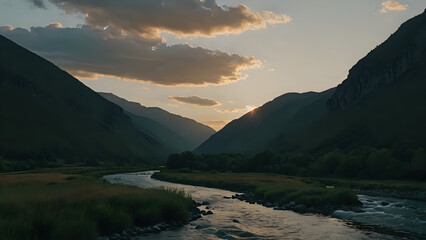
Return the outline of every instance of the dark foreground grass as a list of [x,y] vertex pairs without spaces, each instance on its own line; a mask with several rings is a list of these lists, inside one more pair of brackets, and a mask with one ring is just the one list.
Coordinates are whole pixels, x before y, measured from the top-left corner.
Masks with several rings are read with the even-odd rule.
[[167,181],[210,187],[220,188],[234,191],[249,192],[255,193],[256,197],[264,201],[275,202],[282,204],[294,201],[298,204],[303,204],[309,207],[315,207],[329,205],[359,205],[360,203],[355,193],[347,187],[336,187],[332,189],[328,189],[325,184],[315,180],[289,177],[283,175],[252,173],[213,173],[199,172],[185,173],[173,171],[162,171],[153,175],[154,178]]
[[192,208],[193,203],[189,196],[180,191],[174,190],[163,190],[143,189],[127,186],[109,184],[84,175],[59,174],[55,173],[33,173],[31,174],[18,174],[0,175],[0,234],[2,240],[17,239],[23,240],[28,239],[58,240],[65,239],[96,239],[97,236],[115,233],[132,226],[141,226],[153,224],[163,221],[187,219],[188,209]]

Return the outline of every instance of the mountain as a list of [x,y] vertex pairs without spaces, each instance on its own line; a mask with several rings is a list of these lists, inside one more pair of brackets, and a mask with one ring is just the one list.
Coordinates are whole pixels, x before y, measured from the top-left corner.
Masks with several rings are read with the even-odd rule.
[[171,130],[156,122],[148,118],[138,116],[128,112],[125,112],[131,119],[134,125],[141,131],[146,133],[157,141],[165,146],[165,152],[168,154],[186,151],[189,151],[193,149],[189,142],[184,138]]
[[403,146],[418,147],[426,147],[426,32],[426,12],[407,21],[383,43],[377,47],[355,65],[349,72],[348,78],[341,83],[327,103],[329,113],[320,121],[289,139],[282,142],[277,149],[281,151],[295,150],[304,151],[308,150],[327,151],[333,148],[348,150],[362,146],[389,147]]
[[191,119],[170,113],[158,107],[147,107],[135,102],[131,102],[110,93],[98,93],[108,100],[122,107],[140,128],[141,127],[144,131],[151,132],[152,136],[176,152],[192,150],[198,146],[216,132],[213,129],[207,126],[197,122]]
[[349,150],[362,146],[386,147],[400,145],[404,145],[426,147],[426,12],[411,19],[405,23],[383,43],[374,49],[351,69],[347,78],[337,88],[318,93],[286,94],[274,100],[230,123],[197,148],[196,152],[203,153],[214,153],[231,152],[252,153],[270,149],[280,152],[297,151],[327,151],[337,148]]
[[53,64],[0,35],[0,154],[7,159],[18,160],[54,161],[59,160],[78,162],[89,160],[123,162],[150,162],[164,158],[163,153],[164,146],[146,133],[139,130],[134,126],[131,120],[120,107],[108,101],[73,77]]
[[326,103],[336,89],[330,89],[320,93],[313,92],[301,93],[288,93],[281,96],[246,114],[240,118],[231,122],[196,149],[196,153],[254,153],[262,151],[271,147],[277,142],[306,127],[322,117],[327,111]]

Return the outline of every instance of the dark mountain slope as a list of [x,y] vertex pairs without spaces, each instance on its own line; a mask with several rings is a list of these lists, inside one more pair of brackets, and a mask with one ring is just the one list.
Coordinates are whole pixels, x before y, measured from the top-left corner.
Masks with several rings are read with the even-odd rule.
[[351,69],[347,79],[338,87],[335,93],[328,102],[330,112],[326,117],[316,124],[295,135],[290,139],[282,143],[278,149],[282,151],[297,150],[301,151],[312,150],[326,151],[336,147],[347,150],[360,146],[391,147],[398,145],[408,145],[412,147],[426,147],[426,12],[401,25],[401,27],[383,43],[361,60]]
[[163,147],[154,139],[134,127],[129,117],[124,114],[122,109],[106,100],[74,78],[51,63],[12,42],[0,35],[0,154],[10,159],[25,160],[29,158],[37,160],[49,160],[62,159],[80,161],[87,159],[105,161],[149,162],[160,157]]
[[334,91],[334,88],[320,93],[310,92],[301,94],[297,93],[291,93],[285,94],[244,115],[241,119],[234,120],[196,149],[196,152],[203,153],[255,153],[269,148],[286,137],[317,120],[326,113],[326,102]]
[[171,130],[156,122],[148,118],[138,116],[133,114],[129,112],[125,112],[132,120],[135,126],[143,132],[148,134],[159,142],[165,146],[167,154],[193,150],[192,145],[188,142],[189,141]]
[[[130,102],[122,98],[116,96],[110,93],[99,93],[106,99],[122,107],[126,111],[134,115],[152,120],[173,132],[177,134],[170,137],[178,139],[178,135],[182,137],[180,141],[173,143],[169,141],[168,145],[180,151],[188,150],[192,150],[206,140],[216,132],[213,129],[207,126],[197,122],[191,119],[170,113],[160,108],[154,107],[146,107],[134,102]],[[160,140],[169,137],[166,135],[158,134]]]
[[220,153],[224,152],[241,153],[253,153],[271,149],[282,152],[291,151],[328,151],[334,148],[349,150],[361,146],[388,147],[394,145],[426,146],[426,86],[426,12],[405,23],[387,40],[358,62],[350,71],[347,79],[335,89],[331,89],[322,93],[286,94],[235,121],[231,122],[199,147],[196,151],[200,153]]
[[[328,102],[329,107],[333,110],[344,109],[360,100],[364,96],[374,92],[384,86],[391,84],[401,78],[408,72],[421,71],[426,62],[425,56],[426,42],[426,12],[409,20],[401,25],[399,29],[384,42],[373,50],[350,69],[348,78],[339,85],[336,92]],[[413,75],[410,77],[417,77]]]

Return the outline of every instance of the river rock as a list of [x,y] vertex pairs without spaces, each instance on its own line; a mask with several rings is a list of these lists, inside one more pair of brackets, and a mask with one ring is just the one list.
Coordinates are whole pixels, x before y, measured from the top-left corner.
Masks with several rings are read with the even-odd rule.
[[115,233],[115,234],[112,235],[108,238],[111,240],[121,240],[122,239],[120,234]]
[[306,211],[307,207],[306,206],[302,204],[299,204],[293,207],[294,211],[298,212],[302,212]]
[[355,207],[351,207],[353,208],[350,210],[356,213],[363,213],[366,211],[362,210],[363,209],[359,206],[353,206]]
[[122,232],[122,235],[125,236],[136,236],[138,234],[134,229],[130,228],[131,229],[127,229]]
[[158,226],[156,225],[152,227],[153,231],[161,231],[161,228]]
[[101,236],[96,239],[98,240],[109,240],[111,239],[105,236]]
[[207,225],[196,225],[195,228],[196,229],[198,230],[199,229],[209,228],[208,227]]
[[268,203],[267,201],[264,205],[264,206],[270,208],[275,206],[271,203],[269,201]]
[[426,201],[426,191],[400,191],[389,189],[380,189],[364,190],[356,189],[357,194],[374,196],[385,197],[395,198],[402,199],[407,199],[419,201]]
[[140,227],[134,227],[134,231],[138,234],[136,235],[141,234],[143,233],[143,229]]

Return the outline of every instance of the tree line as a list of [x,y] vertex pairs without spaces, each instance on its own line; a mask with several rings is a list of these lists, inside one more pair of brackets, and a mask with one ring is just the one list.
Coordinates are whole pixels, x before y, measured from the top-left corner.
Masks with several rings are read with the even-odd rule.
[[298,153],[277,153],[268,150],[254,155],[234,154],[204,154],[198,155],[191,152],[186,152],[170,155],[166,163],[167,168],[172,169],[178,169],[185,168],[190,170],[215,171],[247,172],[273,173],[300,176],[325,177],[359,178],[362,179],[401,179],[426,180],[426,152],[424,148],[406,149],[379,149],[372,147],[361,147],[346,153],[343,152],[338,149],[322,154]]

